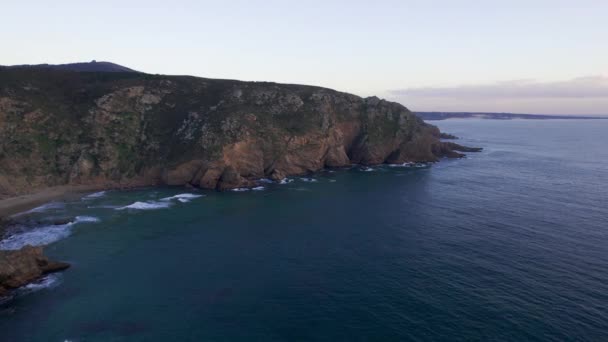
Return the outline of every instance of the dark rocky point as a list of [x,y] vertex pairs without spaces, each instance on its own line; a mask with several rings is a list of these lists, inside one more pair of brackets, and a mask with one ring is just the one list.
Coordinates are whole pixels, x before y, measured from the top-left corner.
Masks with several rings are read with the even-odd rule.
[[11,289],[15,289],[37,280],[47,274],[60,271],[67,269],[70,265],[66,263],[50,261],[43,253],[43,247],[24,246],[22,249],[13,251],[0,251],[0,297],[7,295]]
[[454,140],[458,139],[458,137],[454,135],[447,133],[441,132],[440,134],[440,138],[443,139]]

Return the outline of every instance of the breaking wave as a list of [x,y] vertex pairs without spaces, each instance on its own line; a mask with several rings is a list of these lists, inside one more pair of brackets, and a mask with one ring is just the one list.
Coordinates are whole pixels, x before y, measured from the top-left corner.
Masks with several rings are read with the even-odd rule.
[[424,168],[429,166],[431,164],[425,163],[420,163],[408,162],[404,162],[406,163],[398,164],[388,164],[389,167],[394,167],[413,168]]
[[305,182],[317,182],[317,179],[313,178],[307,178],[303,177],[299,179]]
[[256,191],[261,191],[266,189],[265,186],[256,186],[258,187],[246,188],[237,188],[231,189],[231,191],[236,192]]
[[99,191],[101,192],[96,192],[85,196],[81,199],[85,200],[89,200],[99,198],[105,196],[106,192],[107,191]]
[[166,201],[177,200],[182,203],[186,203],[191,201],[193,199],[199,198],[204,196],[205,195],[188,193],[184,193],[182,194],[178,194],[170,197],[162,198],[161,201]]
[[293,182],[293,179],[286,178],[282,179],[279,183],[280,184],[287,184]]
[[122,207],[118,205],[98,205],[96,206],[89,206],[86,208],[93,209],[116,209]]
[[155,201],[145,202],[141,202],[137,201],[129,205],[121,207],[115,208],[115,210],[123,210],[127,209],[142,210],[152,210],[169,208],[172,204],[170,201],[154,202]]
[[45,211],[53,209],[64,209],[65,205],[64,203],[60,202],[51,202],[46,204],[45,204],[29,210],[15,215],[13,216],[18,216],[26,214],[35,213],[45,212]]
[[73,222],[74,224],[79,223],[89,222],[90,223],[96,223],[101,221],[99,218],[90,216],[76,216],[75,221]]
[[55,274],[50,274],[33,283],[31,283],[21,288],[20,291],[25,292],[36,292],[43,289],[50,288],[57,286],[60,282],[60,274],[54,273]]
[[79,223],[95,223],[100,222],[100,218],[89,216],[77,216],[74,221],[60,225],[47,225],[16,233],[8,237],[0,242],[0,250],[16,250],[28,245],[36,246],[47,245],[68,237],[72,232],[72,226]]
[[15,234],[1,241],[0,242],[0,250],[17,250],[27,245],[37,246],[42,245],[46,245],[68,237],[71,233],[72,222],[64,225],[57,225],[41,227],[30,231]]

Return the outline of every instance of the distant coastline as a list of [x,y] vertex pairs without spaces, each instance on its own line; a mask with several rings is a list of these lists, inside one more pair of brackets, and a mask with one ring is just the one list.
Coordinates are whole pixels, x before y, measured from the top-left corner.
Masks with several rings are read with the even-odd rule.
[[531,114],[503,113],[466,112],[415,112],[416,115],[424,120],[435,120],[458,119],[477,118],[482,119],[501,120],[524,119],[546,120],[553,119],[608,119],[608,116],[593,115],[595,116],[587,115],[588,116],[567,115],[553,115]]

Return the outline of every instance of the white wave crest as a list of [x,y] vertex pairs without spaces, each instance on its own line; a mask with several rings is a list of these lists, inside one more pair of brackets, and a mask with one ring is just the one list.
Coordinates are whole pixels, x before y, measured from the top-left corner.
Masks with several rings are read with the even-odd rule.
[[96,192],[85,196],[81,199],[85,200],[89,200],[99,198],[105,196],[106,192],[107,191],[99,191],[101,192]]
[[193,199],[203,197],[204,195],[199,194],[185,193],[181,193],[183,194],[179,194],[169,197],[162,198],[161,201],[170,201],[175,199],[178,200],[183,203],[188,202]]
[[303,177],[299,179],[305,182],[317,182],[317,179],[313,178],[307,178]]
[[13,216],[18,216],[31,213],[38,213],[47,211],[53,209],[63,209],[65,206],[65,204],[61,202],[52,202],[45,204],[29,210],[15,215]]
[[361,171],[366,172],[371,172],[375,171],[375,169],[370,167],[365,167],[361,169]]
[[263,186],[260,186],[252,188],[252,190],[257,191],[261,191],[265,190],[265,187]]
[[155,201],[147,202],[141,202],[137,201],[129,205],[121,207],[115,208],[115,210],[123,210],[127,209],[142,210],[152,210],[169,208],[172,204],[171,203],[167,201],[161,202],[153,202]]
[[235,189],[231,189],[231,191],[236,192],[242,192],[249,191],[252,189],[248,188],[233,188]]
[[258,180],[258,182],[263,183],[270,184],[274,183],[274,181],[270,179],[266,178],[262,178]]
[[97,206],[87,206],[87,208],[92,209],[116,209],[122,207],[118,205],[99,205]]
[[43,289],[50,288],[57,286],[60,282],[60,274],[54,273],[55,274],[50,274],[44,277],[33,283],[26,285],[22,288],[22,291],[31,292],[35,292]]
[[420,163],[408,162],[404,162],[406,163],[398,164],[388,164],[389,167],[395,167],[414,168],[424,168],[430,165],[431,164],[425,163]]
[[85,222],[90,223],[95,223],[100,222],[100,219],[96,217],[88,216],[77,216],[76,215],[75,220],[73,223],[81,223]]
[[14,234],[5,239],[0,242],[0,250],[16,250],[28,245],[37,246],[49,244],[68,237],[71,233],[71,227],[74,223],[70,223],[63,225],[54,225],[41,227],[28,231]]
[[20,249],[27,245],[38,246],[42,246],[50,244],[66,238],[72,234],[72,226],[79,223],[96,223],[101,221],[99,218],[91,216],[76,216],[73,221],[65,224],[47,225],[16,233],[8,237],[0,242],[0,250],[11,250]]
[[388,164],[389,167],[411,167],[416,163],[409,162],[405,162],[401,164]]
[[72,232],[72,226],[79,223],[95,223],[100,222],[100,218],[89,216],[76,216],[74,221],[60,225],[48,225],[34,228],[34,229],[16,233],[8,237],[0,242],[0,250],[16,250],[28,245],[36,246],[47,245],[68,237]]
[[280,184],[287,184],[293,182],[293,179],[286,178],[282,179],[279,183]]

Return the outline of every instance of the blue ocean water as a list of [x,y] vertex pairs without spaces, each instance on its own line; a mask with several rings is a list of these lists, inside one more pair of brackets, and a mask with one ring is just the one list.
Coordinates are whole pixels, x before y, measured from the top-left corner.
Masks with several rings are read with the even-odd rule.
[[0,305],[0,340],[5,341],[438,341],[490,340],[503,341],[607,341],[608,333],[608,120],[512,120],[450,120],[435,122],[444,131],[463,137],[458,143],[485,148],[483,152],[421,168],[390,167],[358,168],[323,172],[284,184],[268,184],[254,191],[230,192],[194,192],[176,188],[154,188],[123,192],[111,191],[64,203],[53,203],[37,210],[32,215],[46,217],[67,215],[79,217],[74,224],[25,230],[0,243],[0,248],[16,248],[27,242],[49,243],[47,253],[55,259],[69,261],[73,268],[20,291],[13,300]]

